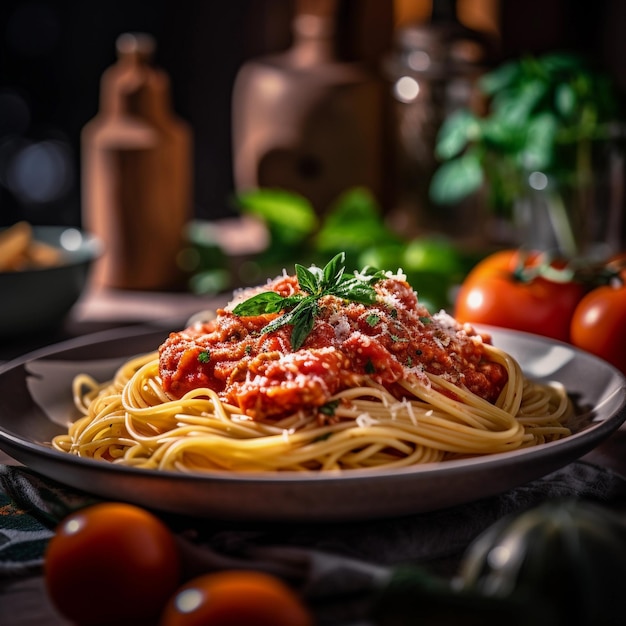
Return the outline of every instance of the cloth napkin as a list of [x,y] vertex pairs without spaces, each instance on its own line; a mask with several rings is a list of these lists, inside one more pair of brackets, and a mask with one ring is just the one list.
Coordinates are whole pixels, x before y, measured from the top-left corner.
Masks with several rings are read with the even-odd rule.
[[[578,498],[618,507],[626,504],[626,480],[613,472],[579,460],[540,479],[490,498],[440,511],[399,518],[341,524],[271,524],[231,523],[165,514],[158,514],[176,534],[180,544],[186,577],[221,569],[254,569],[275,574],[297,588],[319,611],[319,624],[365,625],[375,592],[387,586],[402,566],[416,566],[431,575],[447,580],[454,575],[467,547],[483,531],[503,516],[521,512],[550,499]],[[97,502],[97,498],[64,486],[23,467],[0,465],[0,578],[35,573],[41,571],[45,547],[59,521],[71,512]]]

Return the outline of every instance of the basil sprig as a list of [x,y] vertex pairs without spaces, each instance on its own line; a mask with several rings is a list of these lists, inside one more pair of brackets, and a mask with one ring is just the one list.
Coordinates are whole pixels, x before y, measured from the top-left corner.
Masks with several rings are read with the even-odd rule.
[[341,252],[334,257],[322,268],[312,266],[308,268],[295,263],[296,276],[302,293],[284,297],[273,291],[262,292],[234,306],[233,313],[239,316],[250,316],[285,311],[285,313],[271,322],[261,330],[265,333],[272,332],[286,325],[292,325],[291,346],[294,351],[300,348],[312,330],[319,308],[318,301],[323,296],[332,295],[344,300],[367,304],[376,303],[376,292],[372,286],[384,277],[384,272],[379,271],[369,274],[367,268],[358,274],[345,274],[345,254]]

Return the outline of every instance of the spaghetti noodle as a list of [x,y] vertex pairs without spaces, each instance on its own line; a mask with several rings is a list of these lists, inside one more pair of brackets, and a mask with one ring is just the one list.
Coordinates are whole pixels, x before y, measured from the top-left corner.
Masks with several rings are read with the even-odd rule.
[[430,315],[401,275],[367,277],[373,291],[371,302],[353,301],[322,290],[309,302],[315,314],[296,350],[293,341],[298,319],[282,317],[312,292],[303,290],[296,276],[284,276],[271,281],[264,292],[278,294],[289,309],[247,316],[237,304],[249,301],[255,292],[245,292],[208,322],[172,334],[155,352],[125,361],[110,381],[102,384],[83,374],[74,379],[74,400],[83,416],[70,425],[67,433],[53,438],[52,446],[68,453],[136,467],[180,471],[312,471],[405,466],[515,450],[567,436],[571,406],[565,390],[557,384],[540,384],[525,377],[516,360],[467,325],[462,326],[445,313]]

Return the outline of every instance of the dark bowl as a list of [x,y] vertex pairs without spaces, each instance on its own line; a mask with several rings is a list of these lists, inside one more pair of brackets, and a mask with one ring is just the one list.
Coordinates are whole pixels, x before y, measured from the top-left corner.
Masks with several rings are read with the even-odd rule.
[[5,338],[54,328],[60,325],[85,288],[92,263],[101,253],[101,243],[97,238],[78,229],[61,226],[33,226],[32,231],[34,240],[42,242],[59,249],[62,253],[63,259],[60,264],[39,268],[0,272],[0,336]]

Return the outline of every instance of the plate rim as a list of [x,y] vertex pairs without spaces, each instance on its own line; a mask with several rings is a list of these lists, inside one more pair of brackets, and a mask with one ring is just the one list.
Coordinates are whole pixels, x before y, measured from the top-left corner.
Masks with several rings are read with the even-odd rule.
[[[483,471],[491,467],[495,469],[520,461],[526,463],[549,456],[553,450],[553,455],[579,458],[601,443],[626,420],[626,377],[613,366],[593,355],[566,343],[532,334],[498,327],[476,325],[476,329],[494,335],[494,345],[502,336],[520,340],[525,338],[537,342],[564,346],[569,350],[601,363],[619,380],[610,396],[602,399],[617,401],[617,411],[566,438],[532,447],[468,458],[396,468],[378,468],[306,473],[292,471],[275,473],[249,472],[244,473],[220,471],[185,473],[187,472],[162,471],[111,464],[105,464],[101,461],[73,456],[50,448],[36,441],[27,439],[6,430],[4,423],[0,420],[0,447],[21,462],[9,449],[23,453],[22,457],[41,457],[42,464],[50,463],[59,466],[109,473],[111,477],[136,478],[151,481],[165,480],[180,483],[261,485],[279,487],[286,485],[330,485],[338,482],[349,485],[395,481],[428,480],[433,477],[439,479],[452,478],[469,469]],[[7,362],[0,367],[0,378],[8,372],[37,360],[110,341],[153,336],[170,332],[172,328],[154,324],[138,324],[109,329],[61,341],[35,350]],[[557,465],[562,468],[568,462]],[[43,472],[29,465],[38,472]]]

